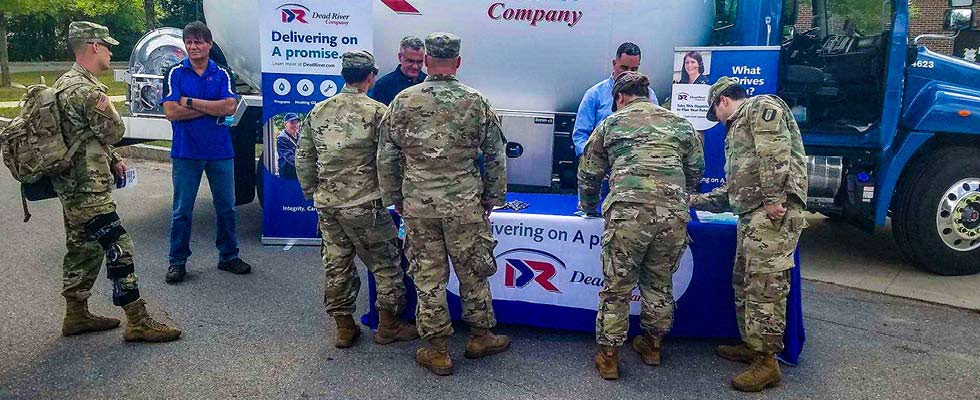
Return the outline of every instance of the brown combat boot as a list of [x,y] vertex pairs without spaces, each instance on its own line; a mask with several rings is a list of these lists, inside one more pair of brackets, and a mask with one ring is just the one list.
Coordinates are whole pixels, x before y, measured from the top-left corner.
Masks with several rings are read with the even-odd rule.
[[67,299],[66,312],[63,322],[62,333],[65,337],[85,333],[103,331],[113,329],[120,325],[120,319],[97,316],[90,313],[87,306],[87,300]]
[[730,361],[741,362],[751,364],[756,356],[756,352],[748,348],[745,342],[734,346],[728,345],[721,345],[716,348],[716,354],[721,357]]
[[642,335],[634,338],[632,345],[633,349],[639,353],[644,363],[651,366],[660,366],[661,358],[662,338],[646,335]]
[[440,376],[447,376],[452,374],[452,361],[448,353],[447,344],[447,339],[444,337],[436,337],[429,339],[430,347],[418,348],[416,358],[418,364],[424,367],[434,374]]
[[778,386],[781,382],[781,372],[775,355],[771,354],[758,354],[747,369],[732,380],[731,384],[737,390],[745,392],[759,392],[767,388]]
[[618,367],[618,347],[600,345],[600,348],[595,357],[595,364],[600,376],[604,379],[609,380],[615,380],[619,378]]
[[401,320],[388,310],[379,310],[379,317],[380,321],[376,332],[373,339],[375,343],[382,345],[393,343],[397,341],[407,341],[417,339],[419,335],[415,325],[407,323]]
[[467,343],[464,355],[467,358],[473,359],[480,358],[502,352],[508,349],[510,345],[510,340],[508,336],[504,335],[494,335],[489,329],[483,328],[477,328],[473,327],[471,331],[470,337]]
[[181,331],[158,322],[152,319],[149,315],[145,307],[145,301],[140,299],[123,306],[127,316],[127,320],[124,331],[124,341],[131,341],[154,342],[167,342],[176,340],[181,336]]
[[352,346],[361,333],[359,328],[351,315],[340,315],[335,316],[336,328],[336,338],[334,346],[338,348],[348,348]]

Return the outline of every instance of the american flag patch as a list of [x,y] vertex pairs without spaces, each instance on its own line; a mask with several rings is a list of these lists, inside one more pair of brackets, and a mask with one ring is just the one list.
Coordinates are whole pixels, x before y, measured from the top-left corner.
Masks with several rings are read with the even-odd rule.
[[109,99],[107,95],[103,94],[101,94],[99,99],[95,107],[100,111],[105,111],[107,106],[109,105]]

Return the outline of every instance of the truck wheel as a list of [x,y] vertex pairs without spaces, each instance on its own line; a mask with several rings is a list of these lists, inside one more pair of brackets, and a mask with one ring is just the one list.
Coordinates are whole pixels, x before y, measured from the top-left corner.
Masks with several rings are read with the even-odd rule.
[[940,275],[953,276],[974,274],[980,272],[980,158],[976,158],[977,149],[960,147],[942,149],[926,159],[912,166],[914,172],[900,191],[893,218],[893,229],[896,242],[916,266]]
[[264,168],[262,162],[264,156],[260,155],[256,163],[255,172],[256,170],[255,179],[255,188],[260,207],[264,207]]

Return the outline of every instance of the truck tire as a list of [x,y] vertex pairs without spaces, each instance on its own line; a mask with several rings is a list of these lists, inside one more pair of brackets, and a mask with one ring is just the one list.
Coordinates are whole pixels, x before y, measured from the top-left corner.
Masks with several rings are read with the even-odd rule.
[[980,158],[976,157],[977,149],[966,147],[950,147],[942,149],[910,166],[912,172],[899,190],[893,216],[893,234],[899,247],[910,261],[918,267],[940,275],[951,276],[969,275],[980,272]]

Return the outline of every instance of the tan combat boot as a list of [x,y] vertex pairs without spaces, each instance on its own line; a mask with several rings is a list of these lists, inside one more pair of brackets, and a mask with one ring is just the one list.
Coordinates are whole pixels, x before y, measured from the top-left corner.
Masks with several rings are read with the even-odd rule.
[[731,384],[737,390],[747,392],[759,392],[770,387],[778,386],[781,381],[781,372],[775,355],[771,354],[758,354],[747,369],[732,380]]
[[483,328],[474,328],[471,328],[471,333],[467,343],[464,355],[467,358],[473,359],[480,358],[502,352],[508,349],[510,345],[510,340],[508,336],[504,335],[494,335],[489,329]]
[[158,322],[152,319],[149,315],[145,307],[145,301],[140,299],[123,306],[127,317],[124,333],[124,341],[131,341],[154,342],[167,342],[176,340],[181,336],[181,331]]
[[595,357],[595,364],[600,376],[604,379],[609,380],[615,380],[619,378],[618,367],[618,347],[600,345],[600,348]]
[[662,338],[646,335],[642,335],[634,338],[632,345],[633,349],[639,353],[644,363],[653,366],[659,366],[661,361]]
[[418,348],[416,358],[418,364],[424,367],[434,374],[441,376],[447,376],[452,374],[452,361],[448,353],[447,344],[447,339],[444,337],[436,337],[429,339],[430,347]]
[[381,345],[385,345],[399,341],[407,341],[417,339],[419,335],[415,325],[404,322],[389,311],[385,310],[379,310],[379,317],[380,321],[376,332],[374,336],[374,342]]
[[338,348],[348,348],[352,346],[361,333],[359,328],[351,315],[340,315],[335,316],[336,328],[336,338],[334,346]]
[[62,332],[63,336],[70,336],[89,332],[106,331],[117,327],[121,324],[119,319],[97,316],[90,313],[87,306],[87,300],[67,299],[66,312],[63,322]]
[[748,348],[745,342],[734,346],[726,345],[721,345],[716,348],[716,354],[723,358],[731,361],[740,362],[751,364],[756,355],[756,352]]

